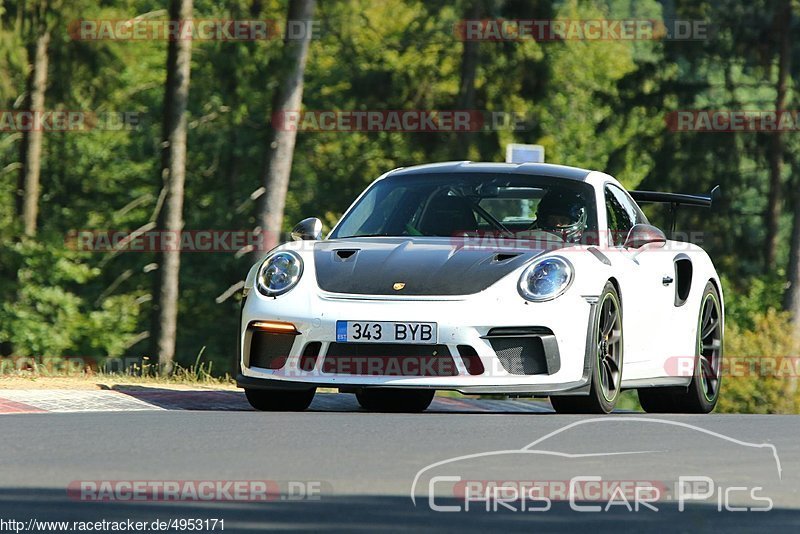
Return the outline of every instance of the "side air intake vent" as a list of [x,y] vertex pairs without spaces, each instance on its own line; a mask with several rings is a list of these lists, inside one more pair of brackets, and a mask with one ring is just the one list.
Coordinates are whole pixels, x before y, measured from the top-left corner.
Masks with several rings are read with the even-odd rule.
[[693,267],[691,260],[687,257],[683,257],[679,256],[675,261],[675,273],[677,282],[675,289],[675,299],[674,306],[679,307],[684,305],[688,299],[692,287]]

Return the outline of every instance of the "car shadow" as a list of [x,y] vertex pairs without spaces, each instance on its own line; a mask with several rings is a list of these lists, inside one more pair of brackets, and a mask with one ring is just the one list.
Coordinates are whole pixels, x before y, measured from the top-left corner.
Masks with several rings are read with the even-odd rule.
[[124,394],[157,407],[168,410],[233,411],[253,411],[242,391],[206,390],[182,390],[143,386],[126,385],[120,386],[115,385],[108,389]]
[[[127,395],[162,409],[171,410],[240,411],[253,411],[242,391],[206,390],[182,390],[162,388],[143,385],[114,386],[105,388],[106,389]],[[426,413],[491,414],[554,413],[549,404],[533,401],[443,397],[437,396]],[[354,395],[339,393],[317,393],[307,412],[356,412],[367,413],[358,403]]]

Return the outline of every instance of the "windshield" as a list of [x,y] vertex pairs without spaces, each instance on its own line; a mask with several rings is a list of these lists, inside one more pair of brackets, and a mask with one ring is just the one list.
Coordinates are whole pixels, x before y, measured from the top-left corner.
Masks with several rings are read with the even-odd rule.
[[460,237],[493,234],[518,238],[525,237],[575,243],[593,244],[597,235],[597,221],[593,189],[590,185],[573,180],[527,175],[499,175],[487,173],[466,173],[438,174],[387,177],[375,183],[342,220],[329,238],[340,238],[366,236],[423,236]]

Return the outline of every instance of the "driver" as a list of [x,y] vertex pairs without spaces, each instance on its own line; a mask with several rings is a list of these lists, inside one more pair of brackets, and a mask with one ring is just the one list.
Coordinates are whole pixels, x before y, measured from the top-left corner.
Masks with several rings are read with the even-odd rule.
[[580,242],[587,225],[588,216],[584,200],[579,194],[560,190],[550,190],[540,201],[537,207],[537,218],[534,224],[533,228],[556,234],[566,242],[574,243]]

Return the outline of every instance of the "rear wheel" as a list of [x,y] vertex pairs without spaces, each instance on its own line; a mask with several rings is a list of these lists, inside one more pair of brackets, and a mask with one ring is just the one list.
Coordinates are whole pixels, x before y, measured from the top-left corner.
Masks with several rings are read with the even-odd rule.
[[356,393],[357,400],[364,409],[375,412],[416,413],[425,411],[431,403],[435,394],[435,390],[402,389],[380,388],[365,388]]
[[293,390],[248,389],[245,389],[245,394],[248,401],[253,408],[262,411],[303,411],[309,407],[315,395],[315,389],[297,391]]
[[620,395],[623,359],[622,311],[617,290],[611,282],[607,282],[599,300],[597,316],[593,330],[596,342],[592,344],[594,368],[592,374],[590,392],[588,396],[551,396],[550,401],[554,409],[559,413],[608,413],[612,411]]
[[708,281],[702,297],[698,323],[696,346],[696,356],[692,381],[688,387],[643,388],[638,390],[640,404],[645,411],[652,413],[710,413],[717,404],[721,383],[721,372],[723,352],[723,318],[719,295],[714,285]]

